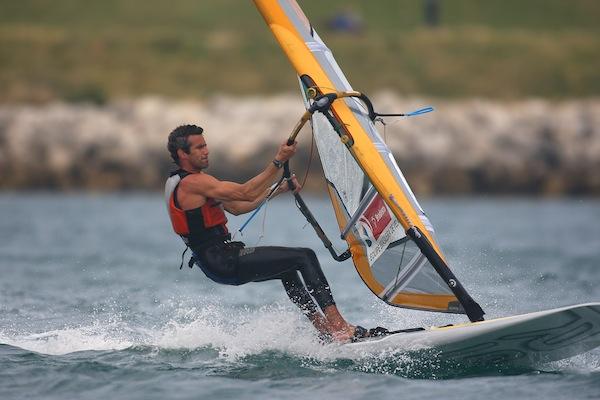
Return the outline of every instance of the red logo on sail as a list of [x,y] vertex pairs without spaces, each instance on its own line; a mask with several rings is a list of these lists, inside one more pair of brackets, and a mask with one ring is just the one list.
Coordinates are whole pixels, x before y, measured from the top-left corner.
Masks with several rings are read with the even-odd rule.
[[364,212],[360,218],[359,221],[368,226],[375,240],[378,240],[379,237],[391,221],[391,216],[382,198],[378,194]]

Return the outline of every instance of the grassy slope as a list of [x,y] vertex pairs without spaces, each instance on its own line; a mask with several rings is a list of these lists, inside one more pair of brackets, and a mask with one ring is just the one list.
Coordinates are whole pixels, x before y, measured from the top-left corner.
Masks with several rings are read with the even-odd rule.
[[[54,98],[103,100],[117,96],[134,96],[153,93],[176,97],[197,97],[220,91],[246,94],[297,90],[291,68],[250,1],[234,0],[107,0],[99,2],[30,0],[0,2],[0,101],[42,101]],[[388,87],[403,93],[453,97],[474,96],[513,98],[533,96],[566,97],[597,96],[600,92],[600,3],[596,0],[439,0],[443,7],[442,26],[434,30],[422,27],[422,0],[332,0],[324,1],[306,0],[301,5],[323,38],[333,50],[354,87],[369,91]],[[349,6],[363,15],[367,29],[360,37],[328,32],[324,23],[333,12]]]

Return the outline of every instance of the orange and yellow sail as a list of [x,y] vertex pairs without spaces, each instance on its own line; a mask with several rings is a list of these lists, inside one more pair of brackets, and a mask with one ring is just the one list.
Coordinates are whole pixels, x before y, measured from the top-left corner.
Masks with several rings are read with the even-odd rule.
[[[353,261],[359,274],[367,286],[384,301],[395,306],[434,311],[464,313],[463,306],[448,283],[451,279],[444,280],[431,264],[430,259],[434,258],[447,269],[446,261],[435,238],[433,228],[415,197],[389,149],[382,139],[362,102],[353,96],[333,101],[328,115],[317,113],[312,115],[312,125],[328,185],[329,193],[340,229],[350,248]],[[310,89],[320,94],[354,91],[330,51],[312,27],[295,0],[253,0],[299,77],[306,107],[310,106],[313,100],[306,92]],[[424,241],[433,253],[428,255],[406,233],[411,229],[425,236]]]

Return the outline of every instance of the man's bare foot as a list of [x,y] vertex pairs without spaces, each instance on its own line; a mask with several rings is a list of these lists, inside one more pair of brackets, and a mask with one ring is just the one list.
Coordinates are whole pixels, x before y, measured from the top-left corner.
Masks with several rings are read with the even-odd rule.
[[332,338],[335,342],[344,343],[350,342],[354,336],[356,328],[356,327],[351,325],[347,325],[346,327],[340,330],[330,331],[330,334]]

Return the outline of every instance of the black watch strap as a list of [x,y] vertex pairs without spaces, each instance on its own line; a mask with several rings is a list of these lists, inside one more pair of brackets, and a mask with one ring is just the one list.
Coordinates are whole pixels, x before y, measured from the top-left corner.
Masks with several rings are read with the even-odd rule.
[[279,169],[281,169],[283,166],[283,162],[276,159],[275,158],[272,162],[275,167]]

